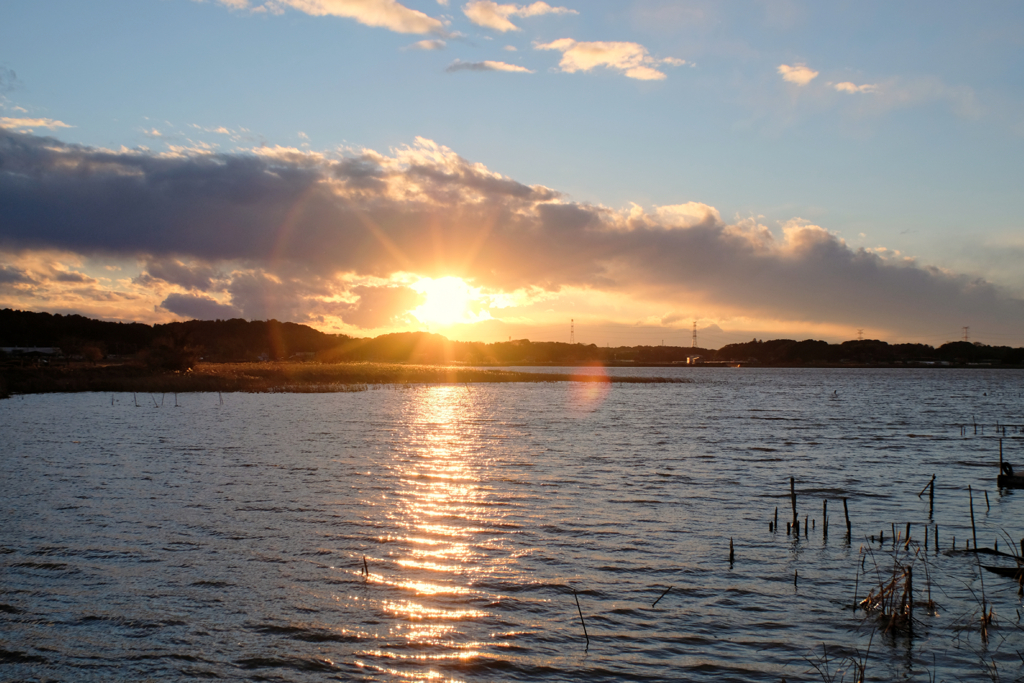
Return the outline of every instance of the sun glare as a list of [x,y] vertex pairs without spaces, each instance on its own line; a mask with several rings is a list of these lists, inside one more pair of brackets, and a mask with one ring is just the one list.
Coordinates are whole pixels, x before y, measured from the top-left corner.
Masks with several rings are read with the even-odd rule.
[[411,312],[420,322],[433,325],[446,325],[473,322],[489,316],[485,314],[474,314],[470,309],[477,298],[477,291],[460,278],[451,276],[436,279],[424,278],[410,287],[424,295],[425,299],[423,303]]

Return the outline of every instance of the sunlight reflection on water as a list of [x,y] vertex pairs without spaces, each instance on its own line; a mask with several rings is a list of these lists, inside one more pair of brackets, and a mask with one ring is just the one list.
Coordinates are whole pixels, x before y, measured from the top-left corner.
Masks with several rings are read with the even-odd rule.
[[[692,385],[449,385],[334,395],[275,395],[179,396],[183,409],[135,408],[131,395],[32,396],[0,403],[0,431],[7,440],[0,491],[6,523],[0,531],[0,627],[4,674],[23,679],[262,678],[268,680],[627,680],[768,681],[808,679],[808,656],[822,645],[864,649],[872,635],[870,621],[848,609],[864,546],[880,557],[889,551],[864,539],[893,524],[939,524],[944,545],[970,537],[965,486],[974,485],[979,542],[1023,535],[1020,492],[1002,495],[992,488],[993,434],[963,435],[955,424],[972,418],[1024,425],[1023,372],[642,370],[694,376]],[[969,679],[980,672],[976,630],[951,641],[951,626],[970,614],[981,582],[975,564],[945,553],[928,557],[940,616],[923,618],[914,639],[874,640],[871,679]],[[1002,630],[983,653],[1009,677],[1024,641],[1013,617],[1022,606],[1012,582],[987,577],[984,585]],[[796,476],[801,511],[818,524],[801,540],[766,532],[774,508],[787,520],[789,476]],[[834,528],[841,527],[841,498],[848,498],[856,538],[848,547],[841,531],[823,539],[820,516],[826,498]],[[916,494],[932,474],[938,474],[934,519]],[[1003,437],[1008,460],[1022,461],[1024,436],[1019,430]],[[587,651],[571,589],[576,588],[592,642]],[[736,565],[727,563],[729,539],[736,544]]]

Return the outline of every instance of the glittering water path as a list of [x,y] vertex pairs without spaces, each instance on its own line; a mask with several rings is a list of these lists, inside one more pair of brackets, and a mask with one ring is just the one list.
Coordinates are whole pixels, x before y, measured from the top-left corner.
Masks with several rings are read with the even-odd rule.
[[[980,544],[1024,537],[1024,494],[999,495],[994,488],[997,441],[992,429],[961,437],[960,422],[1024,424],[1024,373],[1013,371],[754,370],[746,369],[634,369],[630,371],[693,377],[693,384],[438,385],[347,394],[283,395],[178,395],[179,409],[158,397],[91,394],[33,396],[0,402],[3,525],[0,536],[0,678],[78,680],[211,678],[277,680],[821,680],[810,664],[824,641],[839,656],[870,644],[868,680],[977,679],[991,663],[1009,680],[1023,672],[1017,650],[1024,651],[1015,584],[987,574],[984,589],[997,614],[994,636],[985,646],[972,619],[982,587],[974,557],[929,553],[928,571],[939,614],[919,613],[915,636],[890,639],[872,631],[875,621],[849,609],[866,548],[866,570],[891,564],[890,548],[864,538],[910,521],[916,539],[929,521],[927,500],[916,493],[936,473],[935,518],[943,547],[970,537],[966,487],[973,486]],[[788,477],[796,477],[801,515],[815,524],[802,540],[767,532],[775,506],[783,523],[789,518]],[[1024,468],[1024,440],[1012,427],[1004,438],[1005,454]],[[842,497],[849,499],[855,542],[843,542]],[[577,591],[591,641],[586,650],[572,589]],[[830,538],[821,537],[822,499],[829,499]],[[728,566],[729,538],[736,544],[736,563]]]

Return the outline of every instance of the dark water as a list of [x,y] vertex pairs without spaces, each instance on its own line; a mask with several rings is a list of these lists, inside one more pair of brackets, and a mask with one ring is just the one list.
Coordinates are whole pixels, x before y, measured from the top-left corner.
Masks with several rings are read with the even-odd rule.
[[[994,424],[1024,425],[1024,373],[1013,371],[755,370],[745,369],[638,370],[691,377],[694,383],[664,385],[451,385],[315,395],[193,394],[163,397],[98,394],[32,396],[0,402],[2,525],[0,532],[0,680],[193,680],[198,679],[447,681],[620,680],[817,681],[823,642],[837,660],[866,649],[867,680],[1013,680],[1023,673],[1024,637],[1015,582],[980,572],[974,555],[946,553],[971,536],[967,486],[974,488],[978,544],[1007,550],[1024,535],[1024,491],[1001,495],[994,489],[998,444]],[[917,557],[913,586],[921,603],[929,586],[938,611],[917,607],[913,634],[883,634],[877,619],[849,607],[892,568],[894,548],[865,538],[910,521]],[[786,536],[790,476],[796,477],[800,517],[815,520],[806,539]],[[1012,425],[1003,440],[1005,455],[1024,471],[1024,439]],[[982,594],[996,616],[985,644],[979,619]],[[924,562],[923,533],[927,522],[938,524],[943,554],[934,551],[934,526]],[[854,542],[844,542],[843,497],[849,500]],[[937,474],[932,520],[927,496],[916,495]],[[822,505],[829,500],[830,535],[822,538]],[[769,535],[768,524],[777,505],[783,530]],[[588,650],[572,590],[587,622]]]

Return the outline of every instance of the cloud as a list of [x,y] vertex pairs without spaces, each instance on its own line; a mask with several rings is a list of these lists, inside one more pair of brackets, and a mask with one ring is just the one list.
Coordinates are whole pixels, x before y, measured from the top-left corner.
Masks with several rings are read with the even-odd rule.
[[159,306],[179,316],[192,319],[204,320],[227,319],[236,318],[240,316],[239,310],[232,306],[222,304],[210,297],[203,295],[173,293],[169,295]]
[[[100,259],[143,259],[166,308],[180,315],[228,315],[223,303],[198,291],[227,292],[232,308],[249,317],[300,321],[332,316],[356,325],[372,325],[401,316],[411,294],[390,288],[423,277],[458,276],[492,293],[580,291],[657,303],[660,310],[714,310],[718,315],[893,330],[906,334],[970,325],[1000,328],[1024,319],[1024,301],[979,278],[922,265],[900,256],[853,248],[824,227],[794,218],[774,231],[752,219],[727,223],[714,207],[697,201],[621,210],[572,201],[553,189],[517,182],[424,138],[384,155],[371,149],[333,155],[282,148],[233,153],[169,156],[143,151],[113,152],[0,129],[0,207],[0,242],[21,254],[55,251]],[[145,296],[144,283],[116,293],[105,287],[58,282],[41,257],[37,268],[18,260],[5,260],[9,280],[37,280],[39,293],[34,305],[57,300],[44,285],[97,308]]]
[[833,85],[834,89],[839,92],[856,93],[876,93],[880,90],[877,84],[869,84],[857,85],[851,82],[841,82]]
[[419,41],[408,46],[403,49],[412,50],[429,50],[427,51],[441,50],[445,48],[447,44],[444,40],[436,39],[428,39]]
[[358,297],[358,302],[350,307],[340,312],[340,317],[347,323],[362,329],[375,329],[382,328],[397,322],[404,322],[407,318],[406,313],[423,302],[423,295],[408,287],[400,286],[355,286],[350,291]]
[[498,71],[528,73],[534,73],[534,71],[520,66],[498,61],[494,61],[488,60],[480,62],[464,62],[456,60],[446,68],[446,72],[469,71]]
[[463,6],[463,12],[474,24],[501,32],[516,31],[522,30],[510,21],[508,17],[528,17],[549,14],[579,14],[575,11],[564,7],[553,7],[544,2],[535,2],[529,5],[499,4],[490,0],[475,0]]
[[6,93],[16,89],[20,84],[14,71],[9,68],[0,66],[0,94]]
[[793,66],[782,64],[777,69],[778,73],[782,76],[784,80],[802,87],[807,85],[815,78],[819,75],[819,72],[812,70],[803,63],[799,63]]
[[398,33],[416,34],[443,33],[444,27],[442,22],[419,11],[411,9],[393,0],[274,0],[267,4],[272,7],[282,7],[287,6],[313,16],[336,16],[349,18],[368,26],[385,28]]
[[146,274],[151,278],[156,279],[191,290],[208,291],[213,288],[217,273],[212,267],[200,264],[189,266],[176,259],[171,258],[162,260],[153,259],[148,262]]
[[25,270],[12,266],[0,265],[0,286],[14,284],[28,284],[35,281],[31,278]]
[[628,42],[579,42],[566,38],[543,44],[535,44],[537,50],[557,50],[563,53],[559,66],[563,72],[572,73],[589,70],[601,66],[624,73],[627,77],[642,80],[660,80],[666,78],[665,74],[656,68],[662,65],[679,66],[685,64],[685,60],[673,58],[657,59],[650,56],[646,48],[640,44]]
[[57,120],[46,118],[22,118],[0,117],[0,128],[7,128],[17,130],[26,130],[30,131],[38,128],[57,129],[74,127]]

